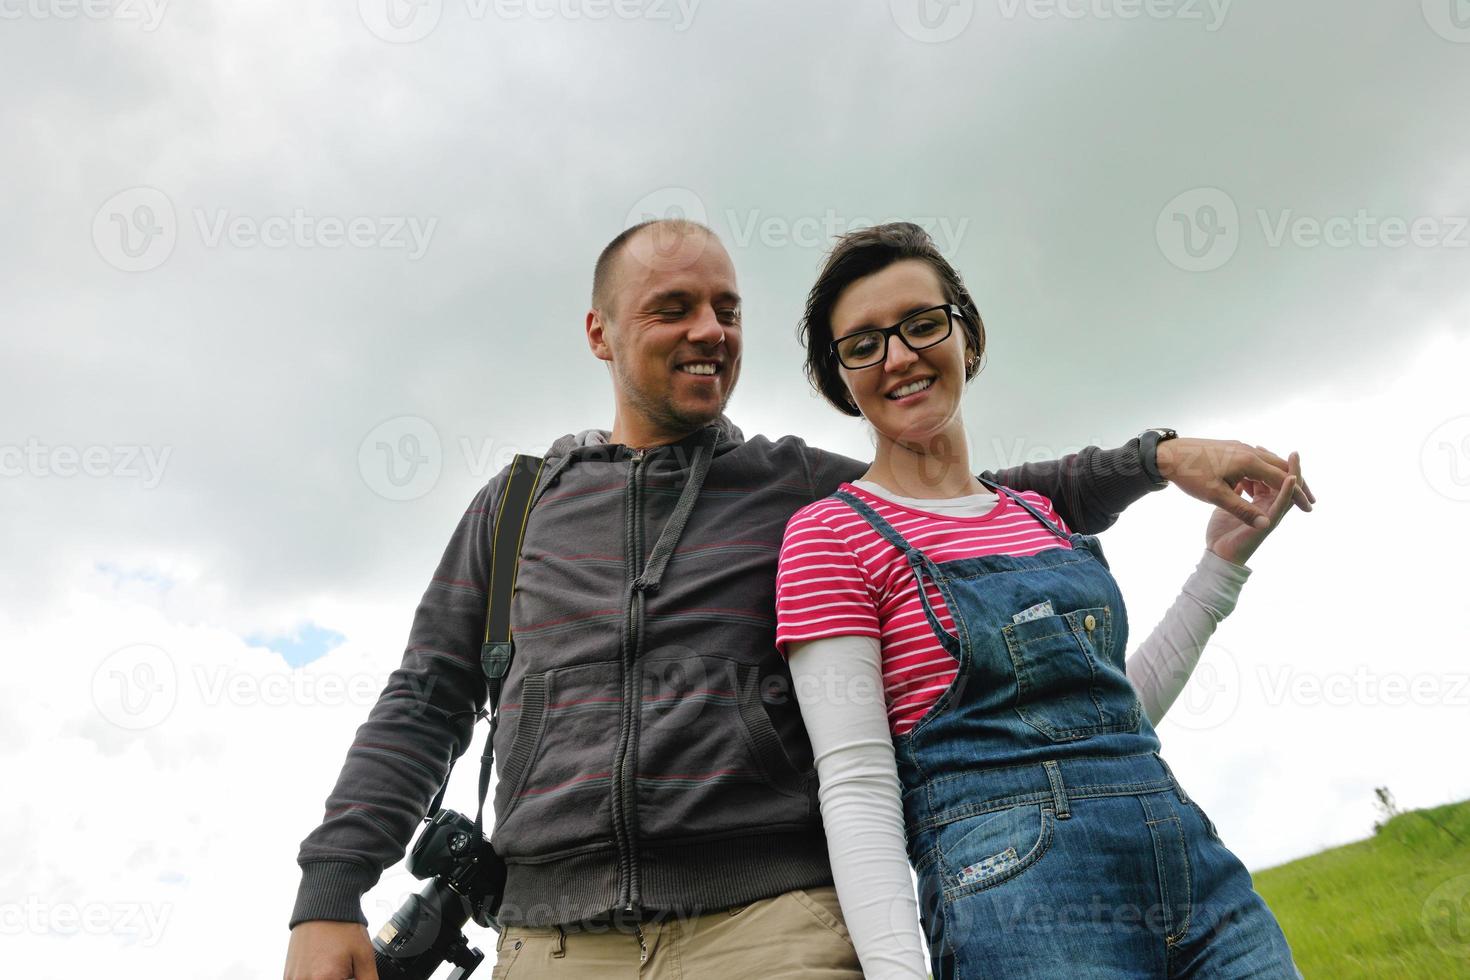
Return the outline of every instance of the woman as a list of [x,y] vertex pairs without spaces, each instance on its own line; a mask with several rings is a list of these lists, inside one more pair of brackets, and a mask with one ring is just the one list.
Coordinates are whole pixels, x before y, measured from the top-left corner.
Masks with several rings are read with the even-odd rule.
[[[778,645],[788,657],[817,759],[822,809],[840,901],[867,977],[924,977],[916,918],[923,922],[935,978],[1299,977],[1282,933],[1239,863],[1160,758],[1153,726],[1177,695],[1217,621],[1228,613],[1248,572],[1242,565],[1284,514],[1300,479],[1297,457],[1279,491],[1249,481],[1238,487],[1268,509],[1270,527],[1257,530],[1218,510],[1207,526],[1207,552],[1164,621],[1126,665],[1127,620],[1123,600],[1095,538],[1069,533],[1046,498],[980,482],[969,462],[959,400],[985,349],[982,321],[957,274],[918,226],[901,222],[856,232],[840,239],[810,294],[802,327],[813,385],[841,411],[865,417],[876,434],[876,456],[865,478],[798,512],[788,524],[777,583]],[[920,885],[917,917],[904,848]]]

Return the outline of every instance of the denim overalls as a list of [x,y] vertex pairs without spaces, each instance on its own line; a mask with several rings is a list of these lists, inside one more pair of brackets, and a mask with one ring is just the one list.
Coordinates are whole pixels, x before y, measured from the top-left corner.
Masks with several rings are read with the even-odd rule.
[[[844,490],[836,493],[906,557],[917,578],[926,617],[944,649],[959,662],[953,683],[910,732],[895,739],[910,859],[917,873],[920,908],[935,980],[989,977],[1070,979],[1299,977],[1284,936],[1238,859],[1221,843],[1212,823],[1182,789],[1158,753],[1159,742],[1124,672],[1127,622],[1123,599],[1094,536],[1067,535],[1019,496],[984,480],[1070,545],[1025,556],[996,555],[934,563],[861,500]],[[927,579],[941,593],[958,635],[942,628],[922,583]]]

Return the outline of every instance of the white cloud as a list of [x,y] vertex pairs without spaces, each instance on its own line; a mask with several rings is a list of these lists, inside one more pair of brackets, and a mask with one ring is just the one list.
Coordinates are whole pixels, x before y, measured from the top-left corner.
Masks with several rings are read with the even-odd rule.
[[[1457,485],[1470,492],[1470,442],[1445,450],[1425,443],[1448,420],[1470,418],[1463,368],[1470,363],[1470,341],[1442,332],[1416,350],[1410,362],[1370,395],[1355,397],[1309,382],[1280,402],[1251,406],[1225,418],[1187,418],[1178,424],[1185,432],[1260,440],[1279,451],[1298,450],[1319,504],[1311,514],[1291,513],[1250,563],[1254,570],[1235,613],[1221,626],[1190,692],[1160,730],[1165,752],[1183,782],[1211,812],[1226,840],[1255,868],[1363,836],[1371,830],[1374,786],[1388,785],[1405,807],[1435,805],[1470,796],[1470,777],[1462,767],[1446,766],[1444,752],[1470,735],[1470,645],[1452,625],[1470,591],[1470,573],[1460,556],[1470,518],[1470,502],[1445,494]],[[1206,509],[1176,492],[1137,505],[1104,540],[1130,605],[1135,642],[1143,637],[1172,599],[1203,543]]]

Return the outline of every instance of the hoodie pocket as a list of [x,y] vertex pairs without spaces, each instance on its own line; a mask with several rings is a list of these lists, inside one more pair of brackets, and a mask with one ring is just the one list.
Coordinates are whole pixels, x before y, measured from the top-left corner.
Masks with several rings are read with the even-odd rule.
[[617,663],[600,663],[562,668],[524,676],[515,703],[503,705],[496,745],[498,783],[495,792],[495,828],[492,841],[498,853],[507,858],[541,856],[611,838],[610,786],[622,704]]
[[810,811],[803,774],[792,763],[762,700],[759,667],[690,651],[642,659],[643,683],[638,758],[638,806],[640,835],[650,839],[678,838],[727,833],[780,824],[806,824]]

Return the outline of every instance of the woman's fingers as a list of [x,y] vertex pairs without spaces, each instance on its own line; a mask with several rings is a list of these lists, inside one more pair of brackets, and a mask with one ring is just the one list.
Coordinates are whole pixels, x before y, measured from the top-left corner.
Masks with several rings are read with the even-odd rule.
[[1293,501],[1293,493],[1299,484],[1299,478],[1294,474],[1289,476],[1270,506],[1268,515],[1273,527],[1278,523],[1289,509]]
[[[1299,480],[1297,489],[1295,493],[1297,505],[1306,511],[1311,511],[1311,505],[1317,501],[1306,482],[1300,479],[1300,471],[1299,466],[1297,470]],[[1256,445],[1255,450],[1264,457],[1268,462],[1282,470],[1288,470],[1289,463],[1264,447]],[[1291,456],[1298,456],[1294,451]]]
[[1269,528],[1271,518],[1265,511],[1255,506],[1224,482],[1217,482],[1210,492],[1211,502],[1234,516],[1248,526],[1264,529]]

